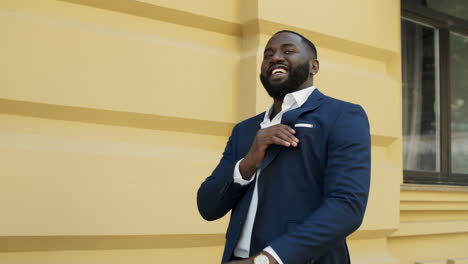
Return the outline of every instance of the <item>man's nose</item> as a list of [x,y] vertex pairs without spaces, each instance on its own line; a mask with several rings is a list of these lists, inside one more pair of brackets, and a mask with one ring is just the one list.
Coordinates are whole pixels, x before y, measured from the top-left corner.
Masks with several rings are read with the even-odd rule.
[[284,58],[281,52],[279,51],[278,51],[274,53],[272,57],[270,62],[273,63],[281,62],[284,61]]

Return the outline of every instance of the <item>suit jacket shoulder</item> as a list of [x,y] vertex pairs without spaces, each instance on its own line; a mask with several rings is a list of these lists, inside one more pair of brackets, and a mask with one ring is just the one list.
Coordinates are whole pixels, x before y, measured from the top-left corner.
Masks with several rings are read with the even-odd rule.
[[260,125],[260,124],[263,120],[265,113],[266,112],[263,112],[259,114],[244,120],[235,125],[238,129],[241,129],[247,127],[255,126]]
[[327,112],[329,112],[333,118],[331,118],[335,120],[337,119],[345,112],[358,112],[365,117],[367,121],[367,115],[364,109],[361,105],[331,97],[329,96],[325,96],[325,101],[323,105],[327,108]]
[[358,104],[357,104],[339,99],[332,97],[328,96],[324,96],[326,97],[326,104],[331,107],[335,107],[337,109],[344,109],[349,107],[354,108],[361,108],[363,107]]

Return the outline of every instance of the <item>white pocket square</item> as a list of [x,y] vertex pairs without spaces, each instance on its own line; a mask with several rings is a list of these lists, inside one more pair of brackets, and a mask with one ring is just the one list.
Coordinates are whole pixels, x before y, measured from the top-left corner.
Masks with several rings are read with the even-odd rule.
[[314,126],[313,124],[303,123],[298,123],[293,126],[295,127],[300,127],[313,128]]

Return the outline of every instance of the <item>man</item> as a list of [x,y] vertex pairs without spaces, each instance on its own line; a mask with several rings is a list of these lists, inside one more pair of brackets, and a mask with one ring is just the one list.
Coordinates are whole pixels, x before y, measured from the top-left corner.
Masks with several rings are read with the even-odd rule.
[[367,116],[360,106],[328,97],[319,92],[313,85],[313,78],[319,69],[316,47],[300,34],[290,31],[280,31],[272,36],[265,48],[260,77],[265,89],[273,99],[273,104],[267,111],[238,124],[234,128],[220,162],[214,171],[202,184],[198,192],[197,200],[200,213],[206,220],[216,220],[231,211],[231,217],[226,236],[226,242],[222,263],[253,264],[281,263],[286,264],[341,264],[350,263],[345,238],[359,227],[363,218],[368,197],[370,178],[370,137]]

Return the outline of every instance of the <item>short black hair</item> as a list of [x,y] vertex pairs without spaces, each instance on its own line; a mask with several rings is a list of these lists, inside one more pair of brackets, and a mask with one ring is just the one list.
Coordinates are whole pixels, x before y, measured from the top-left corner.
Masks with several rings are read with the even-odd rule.
[[308,39],[302,35],[296,32],[289,30],[282,30],[277,32],[272,36],[279,34],[279,33],[283,33],[285,32],[294,34],[300,37],[301,38],[303,42],[305,42],[308,47],[310,47],[313,53],[313,57],[314,55],[316,59],[318,55],[317,52],[317,50],[314,44]]

